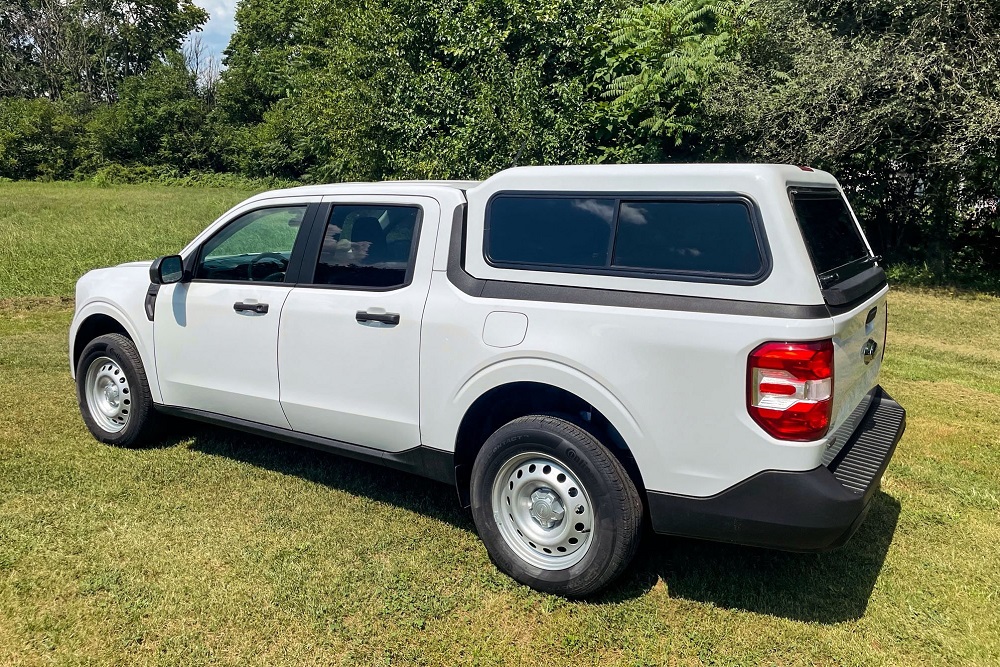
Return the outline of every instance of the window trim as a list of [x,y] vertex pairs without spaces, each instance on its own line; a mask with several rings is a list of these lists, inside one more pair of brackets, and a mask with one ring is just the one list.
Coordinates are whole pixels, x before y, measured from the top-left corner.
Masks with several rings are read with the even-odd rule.
[[[404,289],[412,284],[415,274],[418,250],[425,212],[424,206],[418,203],[333,201],[319,203],[310,234],[309,243],[304,247],[300,273],[296,287],[305,288],[350,291],[355,292],[388,292]],[[403,283],[391,286],[382,287],[324,284],[314,282],[320,256],[322,252],[324,238],[333,210],[336,206],[346,206],[399,207],[417,208],[418,212],[414,225],[413,237],[411,241],[410,257]]]
[[[699,283],[754,285],[760,284],[770,276],[773,266],[772,257],[759,206],[750,196],[735,192],[632,192],[503,190],[493,194],[486,203],[483,239],[483,258],[489,267],[503,269],[553,272],[572,275],[577,274],[640,278]],[[739,203],[747,207],[761,262],[761,270],[752,275],[703,271],[686,271],[612,266],[617,238],[621,204],[645,201],[699,203]],[[611,223],[608,252],[605,267],[538,263],[495,260],[490,256],[490,240],[492,205],[497,197],[514,197],[543,199],[566,198],[608,199],[616,202]]]
[[[309,236],[313,233],[313,224],[318,204],[314,202],[283,203],[275,202],[241,211],[223,224],[204,240],[190,253],[184,258],[184,271],[192,277],[186,282],[195,283],[275,286],[294,287],[298,278],[304,249]],[[289,258],[289,263],[285,270],[286,280],[282,282],[200,278],[195,274],[202,260],[202,254],[206,245],[233,224],[245,216],[262,210],[294,207],[305,207],[305,212]]]

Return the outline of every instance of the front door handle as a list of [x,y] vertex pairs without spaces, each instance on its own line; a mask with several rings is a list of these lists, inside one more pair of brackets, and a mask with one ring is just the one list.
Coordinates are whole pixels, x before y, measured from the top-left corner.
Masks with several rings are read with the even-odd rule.
[[241,312],[248,311],[261,314],[267,314],[269,307],[267,303],[255,303],[235,302],[233,307],[236,312]]
[[357,311],[356,316],[356,320],[360,323],[373,321],[383,323],[392,326],[398,325],[400,321],[400,315],[397,313],[372,313],[365,311]]

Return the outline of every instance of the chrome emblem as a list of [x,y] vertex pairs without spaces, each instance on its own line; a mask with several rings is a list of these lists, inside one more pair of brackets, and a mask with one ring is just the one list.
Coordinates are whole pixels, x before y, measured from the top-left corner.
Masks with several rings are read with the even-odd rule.
[[873,339],[869,339],[864,346],[862,350],[863,360],[866,365],[870,364],[874,358],[878,347],[877,343]]

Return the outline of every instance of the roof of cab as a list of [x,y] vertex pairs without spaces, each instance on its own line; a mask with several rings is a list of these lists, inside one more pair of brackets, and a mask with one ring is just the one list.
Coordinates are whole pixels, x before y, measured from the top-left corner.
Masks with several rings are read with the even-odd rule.
[[332,195],[347,194],[413,194],[415,188],[425,188],[429,187],[453,189],[463,192],[478,185],[480,181],[442,180],[395,180],[378,182],[348,182],[328,184],[309,185],[268,191],[257,194],[250,200],[265,198]]

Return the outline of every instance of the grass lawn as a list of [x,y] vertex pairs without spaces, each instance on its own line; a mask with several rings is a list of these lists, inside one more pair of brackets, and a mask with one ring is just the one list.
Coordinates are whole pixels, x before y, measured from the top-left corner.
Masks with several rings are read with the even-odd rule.
[[87,268],[176,251],[218,214],[250,193],[223,190],[132,187],[102,189],[86,185],[0,184],[0,664],[416,664],[555,665],[575,664],[1000,665],[1000,299],[979,295],[895,290],[890,299],[890,334],[882,384],[909,410],[909,425],[867,521],[846,548],[824,555],[800,555],[650,536],[630,572],[601,596],[582,603],[546,596],[516,584],[492,567],[452,489],[386,469],[208,427],[180,424],[155,449],[125,450],[100,445],[89,436],[78,413],[66,360],[73,282]]

